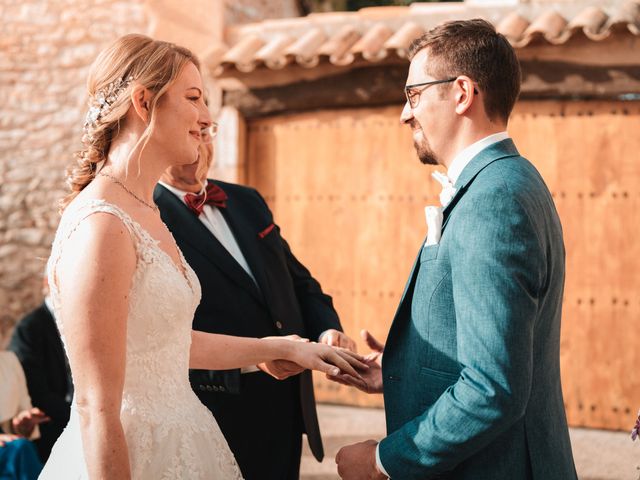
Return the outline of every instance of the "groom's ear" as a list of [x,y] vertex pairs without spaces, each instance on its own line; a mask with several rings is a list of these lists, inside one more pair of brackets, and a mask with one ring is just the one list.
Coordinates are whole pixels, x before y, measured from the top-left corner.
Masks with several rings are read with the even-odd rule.
[[461,115],[467,112],[472,105],[477,99],[478,91],[476,86],[472,79],[465,75],[460,75],[454,82],[453,88],[456,102],[456,113]]

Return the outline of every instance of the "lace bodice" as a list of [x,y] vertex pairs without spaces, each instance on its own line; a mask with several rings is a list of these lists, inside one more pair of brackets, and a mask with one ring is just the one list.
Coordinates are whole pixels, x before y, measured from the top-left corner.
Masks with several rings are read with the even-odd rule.
[[[126,366],[121,418],[129,449],[132,468],[132,478],[240,478],[239,470],[211,414],[199,401],[191,389],[188,378],[192,318],[201,296],[200,283],[180,252],[180,265],[176,265],[169,255],[161,249],[157,241],[122,209],[103,200],[90,200],[77,205],[71,204],[63,214],[53,245],[48,267],[50,289],[59,329],[65,343],[65,323],[69,320],[60,315],[60,298],[56,276],[56,266],[61,256],[69,253],[65,251],[65,242],[85,218],[97,213],[106,213],[118,217],[129,231],[135,247],[137,261],[130,294],[126,341]],[[193,445],[198,441],[210,443],[208,455],[217,455],[219,477],[197,458],[202,446]],[[149,471],[157,471],[150,463],[159,462],[153,450],[164,450],[162,475],[150,476]],[[166,451],[171,443],[171,453]]]

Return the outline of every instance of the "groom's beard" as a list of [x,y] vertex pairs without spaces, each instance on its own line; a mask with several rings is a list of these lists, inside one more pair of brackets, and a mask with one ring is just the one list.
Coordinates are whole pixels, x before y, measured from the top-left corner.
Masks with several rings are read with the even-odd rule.
[[[437,156],[430,147],[424,135],[424,131],[421,131],[422,135],[422,138],[420,142],[414,139],[414,147],[420,162],[426,165],[437,165],[440,163]],[[420,129],[420,128],[414,120],[409,123],[413,131]]]

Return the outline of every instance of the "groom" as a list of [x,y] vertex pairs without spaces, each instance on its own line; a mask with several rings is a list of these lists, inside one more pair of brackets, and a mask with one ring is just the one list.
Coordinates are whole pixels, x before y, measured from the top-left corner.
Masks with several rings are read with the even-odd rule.
[[[202,298],[193,322],[194,329],[212,333],[251,337],[294,335],[355,350],[355,343],[343,333],[330,297],[323,293],[318,283],[294,256],[273,221],[271,212],[257,191],[243,186],[208,180],[207,203],[197,195],[202,189],[213,154],[212,138],[204,131],[199,161],[191,165],[170,167],[153,193],[162,217],[190,265],[198,276],[202,289]],[[228,371],[189,371],[191,384],[199,398],[213,413],[237,461],[246,480],[293,480],[298,479],[302,444],[302,432],[306,433],[312,453],[320,461],[324,455],[316,413],[311,373],[301,371],[297,365],[277,362]]]
[[[368,343],[376,352],[362,390],[384,393],[388,436],[379,442],[373,440],[343,447],[336,458],[341,479],[367,479],[544,480],[573,480],[576,476],[563,403],[559,363],[560,324],[565,267],[565,254],[560,222],[551,196],[536,168],[520,155],[506,131],[507,122],[519,92],[521,77],[517,56],[505,38],[483,19],[445,23],[416,40],[410,50],[411,62],[405,89],[407,100],[400,119],[412,129],[414,143],[421,163],[446,167],[448,178],[439,178],[444,185],[441,207],[429,208],[429,236],[419,253],[389,333],[385,348],[368,335]],[[349,383],[349,377],[335,379]]]

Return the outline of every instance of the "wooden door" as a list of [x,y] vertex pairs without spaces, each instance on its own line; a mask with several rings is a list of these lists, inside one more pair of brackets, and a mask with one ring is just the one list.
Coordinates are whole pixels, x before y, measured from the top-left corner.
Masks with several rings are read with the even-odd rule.
[[[424,206],[438,203],[438,185],[429,177],[434,168],[421,165],[414,152],[409,128],[399,124],[400,107],[326,111],[250,120],[247,139],[247,182],[263,193],[295,254],[309,268],[333,299],[347,333],[358,340],[361,351],[366,350],[357,333],[365,327],[384,341],[417,251],[426,233]],[[633,334],[640,326],[640,244],[634,237],[640,222],[640,161],[640,107],[638,103],[522,102],[516,107],[509,130],[521,152],[539,168],[554,196],[563,224],[567,254],[567,274],[561,348],[563,387],[570,424],[623,430],[630,427],[640,404],[639,383],[633,369],[640,361]],[[360,405],[382,405],[381,396],[369,396],[316,377],[317,397],[322,401]]]

